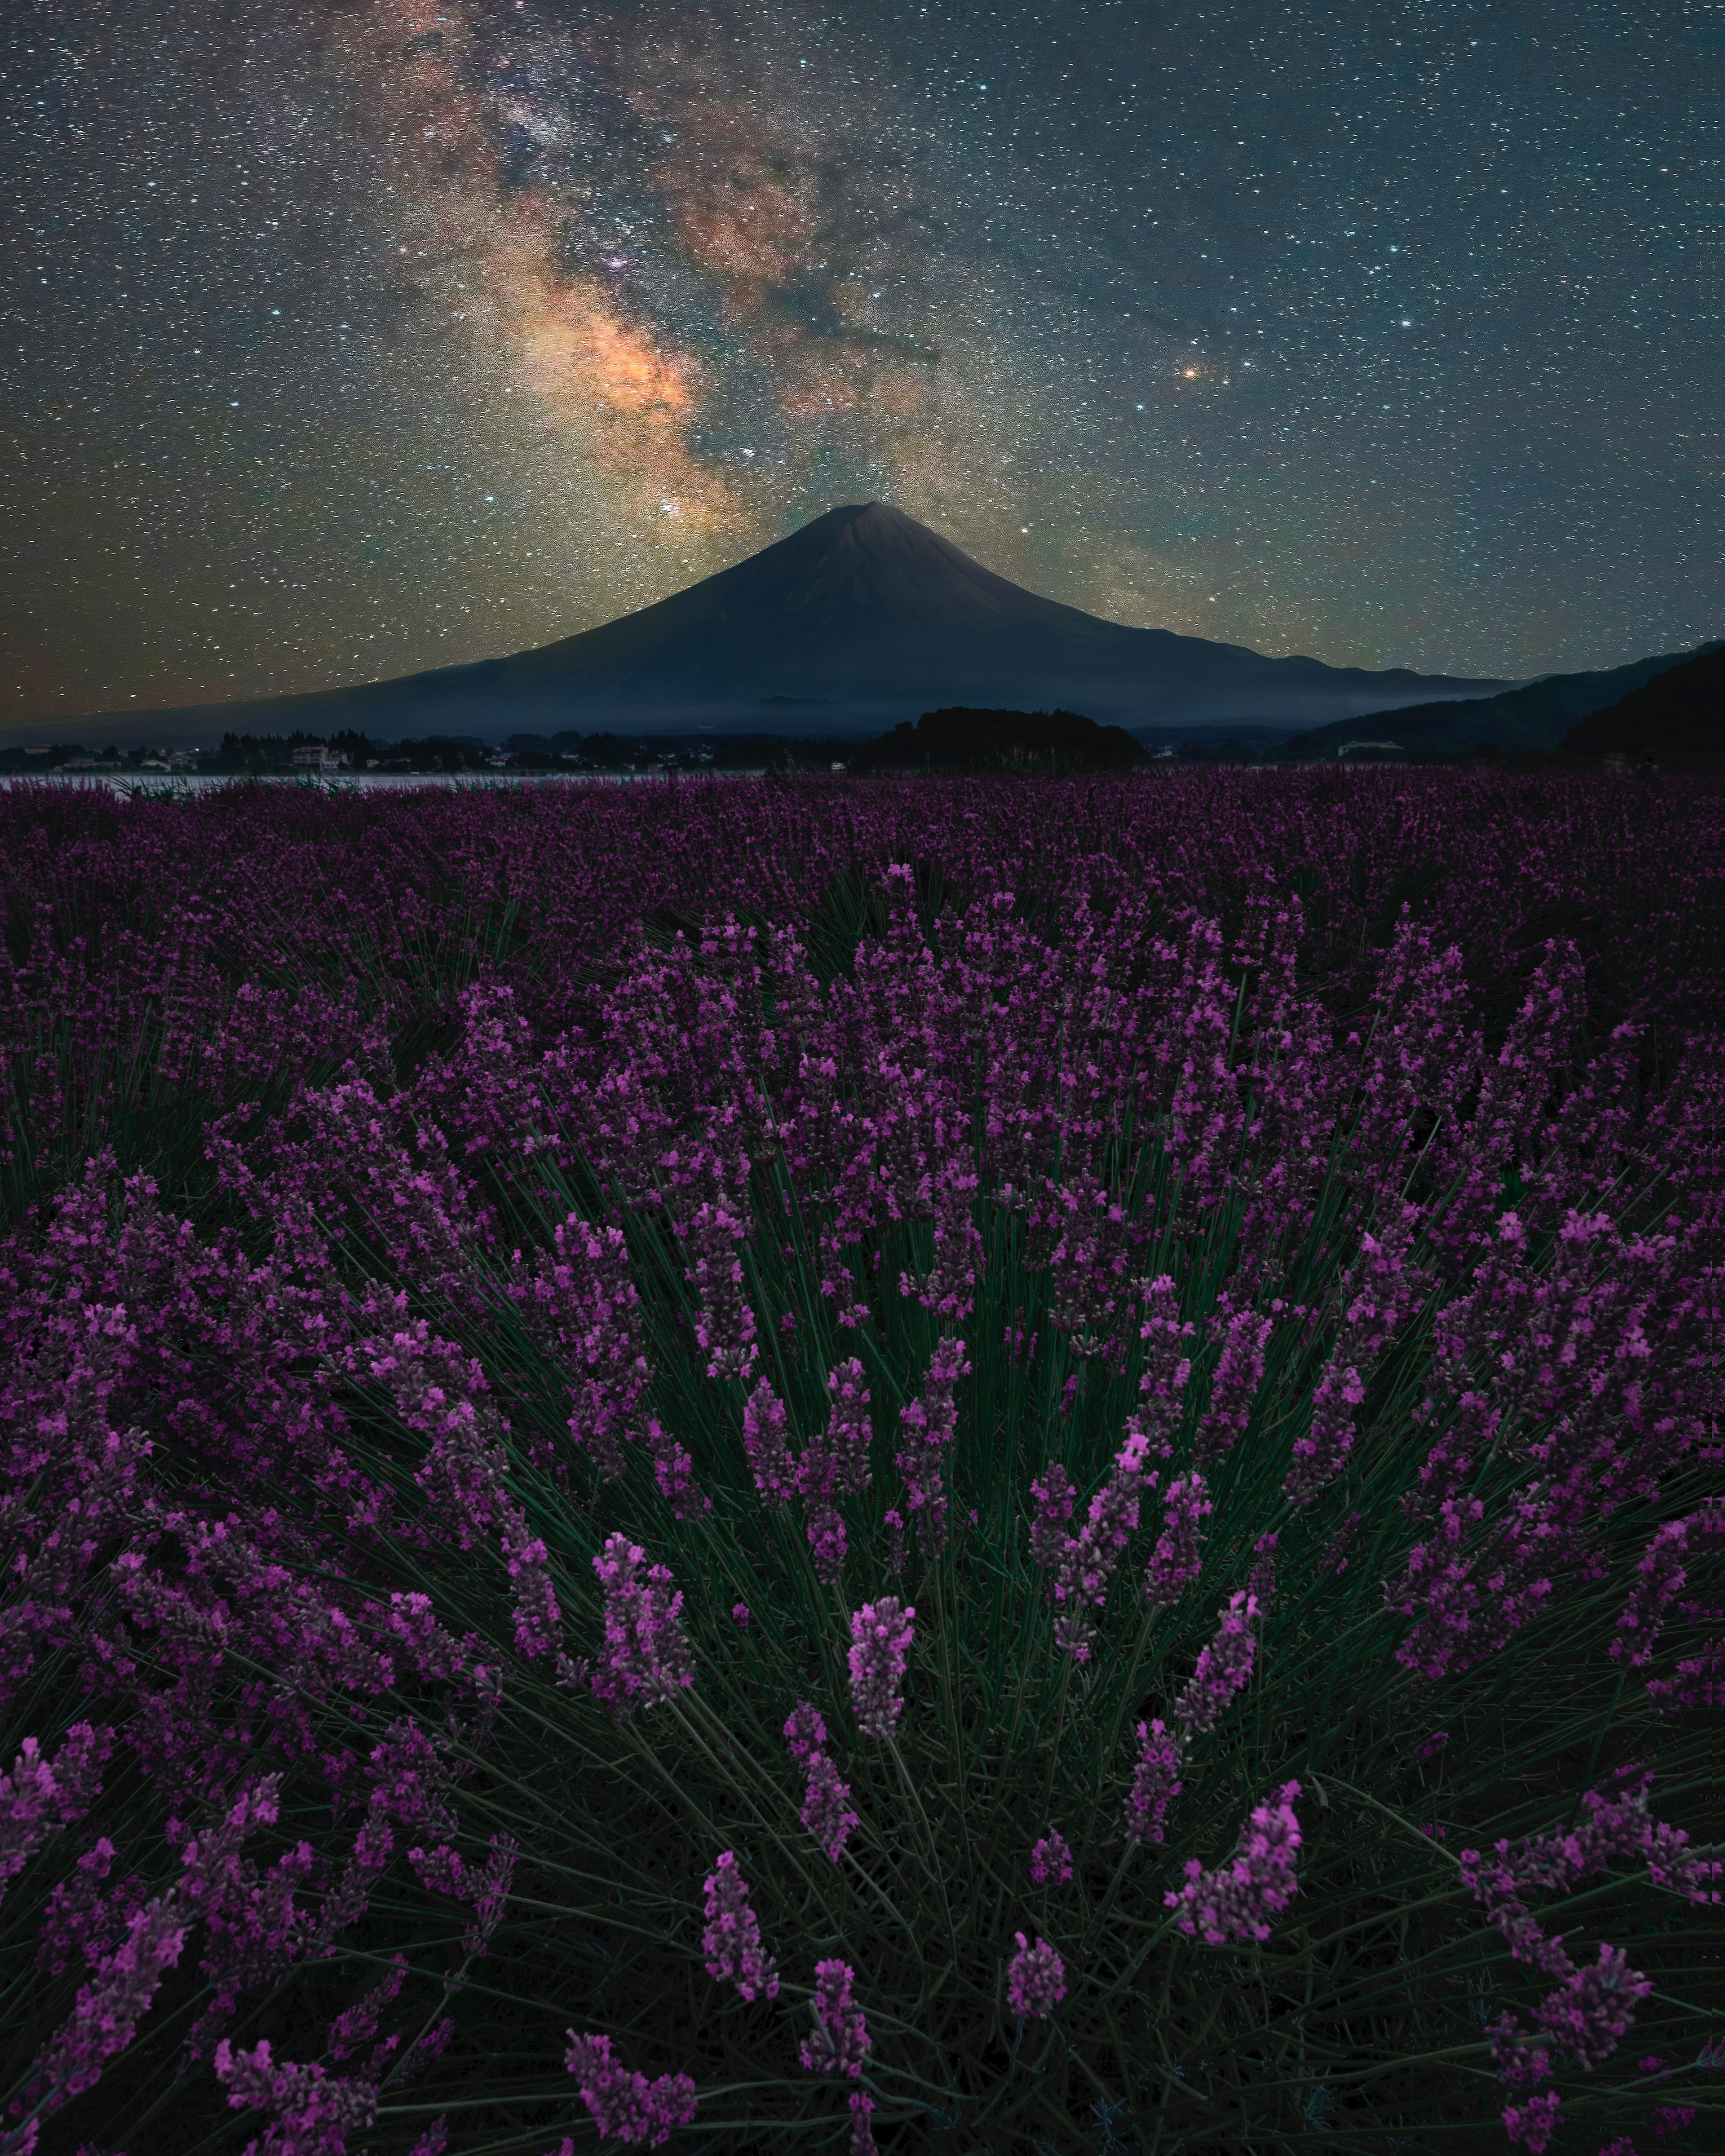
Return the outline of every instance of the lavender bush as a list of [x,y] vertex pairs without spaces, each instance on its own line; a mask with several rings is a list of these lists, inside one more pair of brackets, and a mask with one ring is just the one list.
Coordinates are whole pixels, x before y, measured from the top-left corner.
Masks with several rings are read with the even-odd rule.
[[1681,783],[1328,773],[1101,782],[577,788],[372,801],[242,788],[186,803],[15,787],[0,798],[0,1077],[6,1099],[0,1865],[7,2046],[0,2148],[557,2155],[620,2143],[1009,2151],[1708,2148],[1725,2118],[1717,1712],[1725,1702],[1718,1374],[1717,793]]

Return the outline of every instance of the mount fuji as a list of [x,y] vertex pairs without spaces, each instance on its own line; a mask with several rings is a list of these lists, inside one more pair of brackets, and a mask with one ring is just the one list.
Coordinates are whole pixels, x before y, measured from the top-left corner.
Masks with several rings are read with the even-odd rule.
[[835,506],[783,540],[675,595],[601,626],[520,654],[345,689],[123,716],[161,729],[165,720],[199,733],[353,728],[379,738],[435,732],[501,738],[514,732],[783,729],[824,735],[886,725],[941,705],[1067,708],[1123,726],[1245,721],[1302,729],[1419,702],[1494,695],[1506,681],[1331,666],[1309,657],[1270,658],[1239,645],[1114,623],[1034,593],[988,569],[934,531],[888,504]]

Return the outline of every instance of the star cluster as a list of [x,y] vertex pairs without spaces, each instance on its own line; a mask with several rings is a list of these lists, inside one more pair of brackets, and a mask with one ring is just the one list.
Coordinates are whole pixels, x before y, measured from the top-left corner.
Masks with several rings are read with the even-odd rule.
[[1725,42],[1717,10],[1563,0],[1186,4],[1186,0],[240,0],[158,8],[136,0],[16,0],[0,28],[11,151],[0,372],[7,495],[0,716],[24,720],[336,685],[521,649],[611,619],[727,565],[839,501],[888,499],[1018,582],[1111,618],[1347,664],[1518,675],[1681,648],[1720,631],[1720,113],[1701,90]]

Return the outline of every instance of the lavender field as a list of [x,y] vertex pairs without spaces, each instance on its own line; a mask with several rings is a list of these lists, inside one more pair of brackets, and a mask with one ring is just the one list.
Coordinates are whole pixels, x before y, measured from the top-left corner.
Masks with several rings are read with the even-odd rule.
[[574,2156],[603,2147],[993,2152],[1707,2151],[1725,2142],[1724,1455],[1718,1419],[1725,794],[1706,781],[1311,769],[1139,780],[715,783],[377,795],[238,786],[178,801],[20,784],[0,794],[4,1552],[0,1707],[0,2154]]

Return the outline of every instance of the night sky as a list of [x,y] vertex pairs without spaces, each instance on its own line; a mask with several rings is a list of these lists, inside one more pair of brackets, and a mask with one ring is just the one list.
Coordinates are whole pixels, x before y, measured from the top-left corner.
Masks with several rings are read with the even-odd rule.
[[1334,6],[1050,0],[1000,8],[896,0],[6,0],[0,25],[7,105],[0,717],[30,719],[323,687],[506,653],[603,623],[735,562],[837,502],[890,500],[1020,583],[1116,619],[1351,664],[1507,675],[1616,663],[1725,634],[1721,326],[1721,8],[1653,0],[1337,0]]

